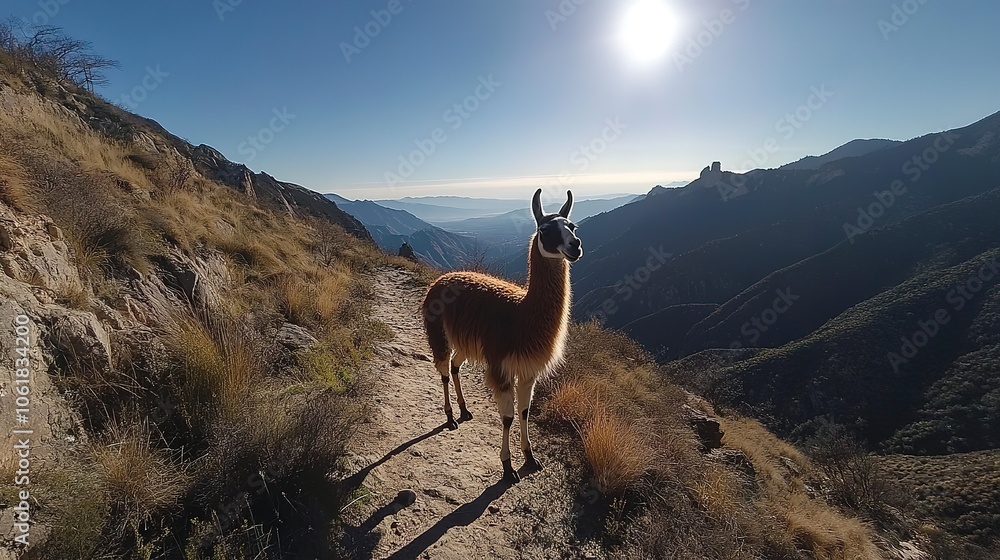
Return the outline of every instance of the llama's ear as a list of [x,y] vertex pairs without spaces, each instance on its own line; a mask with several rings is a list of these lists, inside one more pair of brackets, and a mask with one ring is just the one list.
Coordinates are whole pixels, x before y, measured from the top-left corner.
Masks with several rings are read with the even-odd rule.
[[532,211],[536,224],[536,226],[540,224],[544,216],[543,212],[540,198],[542,193],[542,189],[538,189],[534,195],[532,201]]
[[567,191],[567,200],[559,211],[559,215],[563,217],[568,219],[573,205],[573,196],[571,191]]

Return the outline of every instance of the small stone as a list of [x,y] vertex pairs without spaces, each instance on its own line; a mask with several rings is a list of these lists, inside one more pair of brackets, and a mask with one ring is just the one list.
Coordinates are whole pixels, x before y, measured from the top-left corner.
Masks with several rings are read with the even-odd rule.
[[422,457],[422,455],[420,451],[416,450],[411,450],[411,455],[415,457]]
[[45,227],[47,232],[52,239],[58,240],[64,238],[61,229],[52,222],[47,222]]
[[417,495],[413,490],[409,489],[405,489],[400,491],[397,495],[395,501],[405,507],[412,505],[416,501]]

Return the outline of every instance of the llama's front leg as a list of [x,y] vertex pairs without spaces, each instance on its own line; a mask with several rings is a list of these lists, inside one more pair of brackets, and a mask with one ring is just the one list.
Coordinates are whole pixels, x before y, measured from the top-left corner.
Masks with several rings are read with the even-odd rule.
[[495,390],[494,395],[502,421],[502,439],[500,456],[504,473],[503,477],[505,481],[513,483],[519,482],[520,478],[517,472],[512,468],[511,461],[511,456],[509,444],[510,436],[510,429],[513,423],[514,417],[514,391],[509,385],[503,390]]
[[450,430],[454,430],[459,427],[453,416],[453,409],[450,401],[449,382],[449,363],[447,359],[436,364],[436,368],[441,375],[444,395],[444,408],[446,415],[446,421],[445,426]]
[[542,464],[534,457],[528,433],[528,420],[530,407],[533,395],[534,381],[519,380],[517,391],[517,403],[520,410],[520,431],[521,447],[524,454],[525,461],[524,466],[530,469],[538,470],[542,470]]
[[451,362],[451,373],[457,396],[458,403],[460,408],[460,416],[459,421],[464,422],[473,419],[473,415],[468,410],[462,389],[460,371],[460,367],[465,360],[461,353],[456,353]]

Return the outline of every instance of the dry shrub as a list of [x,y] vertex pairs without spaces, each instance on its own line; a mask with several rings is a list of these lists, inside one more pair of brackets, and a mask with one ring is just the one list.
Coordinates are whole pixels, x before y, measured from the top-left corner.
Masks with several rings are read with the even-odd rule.
[[693,488],[697,501],[706,511],[709,515],[716,519],[725,519],[738,513],[744,506],[740,493],[741,483],[736,474],[718,465],[708,465],[700,480],[694,483]]
[[301,278],[290,276],[283,276],[274,283],[274,290],[278,303],[278,308],[289,322],[299,325],[309,325],[315,320],[314,293]]
[[803,494],[791,495],[784,505],[784,519],[788,536],[798,549],[809,551],[816,560],[839,560],[843,559],[878,560],[883,557],[877,547],[873,544],[870,531],[857,519],[844,516],[821,501],[814,500]]
[[902,488],[900,482],[884,471],[878,459],[850,436],[837,434],[815,442],[810,456],[823,474],[829,496],[838,504],[857,511],[877,514],[886,510],[886,506],[895,507],[902,507],[907,505],[908,500],[906,491]]
[[545,404],[544,413],[547,417],[568,421],[571,425],[580,426],[585,424],[591,420],[594,414],[593,397],[581,380],[569,380],[560,384]]
[[68,284],[60,287],[56,295],[56,302],[71,309],[84,310],[89,310],[90,306],[90,297],[86,289],[77,284]]
[[592,419],[583,429],[583,445],[586,461],[593,474],[593,482],[602,493],[612,497],[622,496],[627,490],[635,488],[644,475],[651,469],[653,462],[653,455],[647,443],[634,425],[625,423],[599,407],[595,412]]
[[232,233],[220,235],[212,241],[212,245],[235,260],[239,264],[262,271],[273,271],[285,267],[281,259],[270,243],[265,241],[258,235],[240,223]]
[[92,448],[93,461],[100,484],[121,526],[117,529],[123,532],[129,528],[135,529],[152,519],[154,515],[177,505],[186,490],[188,478],[181,468],[172,460],[168,454],[154,445],[148,425],[141,423],[114,425]]
[[106,177],[99,174],[81,172],[66,164],[51,160],[36,159],[33,166],[38,186],[38,200],[56,223],[64,229],[79,266],[90,273],[115,267],[132,267],[144,272],[148,270],[147,258],[152,248],[146,226],[125,202],[119,189]]
[[314,302],[316,313],[320,321],[326,322],[332,320],[340,313],[351,294],[353,281],[351,273],[341,264],[336,264],[330,269],[321,270],[320,278],[315,282],[315,294],[316,298]]
[[165,334],[164,341],[174,363],[172,385],[179,401],[178,405],[190,426],[204,432],[220,418],[225,419],[240,415],[245,409],[250,388],[268,374],[270,363],[270,346],[265,338],[243,321],[205,314],[202,318],[188,315],[175,318]]
[[[341,462],[364,414],[356,396],[338,395],[311,385],[284,388],[278,385],[266,384],[252,394],[241,414],[217,423],[207,443],[207,454],[195,471],[196,479],[186,502],[198,505],[208,530],[196,531],[189,541],[189,549],[200,554],[210,553],[221,548],[240,552],[236,557],[258,554],[263,547],[279,542],[281,550],[301,550],[314,540],[325,541],[327,536],[321,528],[337,515],[343,496],[331,475],[341,472]],[[275,557],[272,550],[268,555],[254,557]]]

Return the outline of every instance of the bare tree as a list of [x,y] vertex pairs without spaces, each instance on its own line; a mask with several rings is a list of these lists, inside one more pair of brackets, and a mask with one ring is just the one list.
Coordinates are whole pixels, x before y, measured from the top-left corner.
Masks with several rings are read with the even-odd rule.
[[0,49],[5,51],[19,70],[29,66],[53,77],[70,82],[93,92],[95,87],[107,84],[106,70],[120,67],[118,62],[95,53],[91,42],[71,38],[65,35],[61,28],[50,26],[29,27],[21,20],[9,17],[0,27]]

